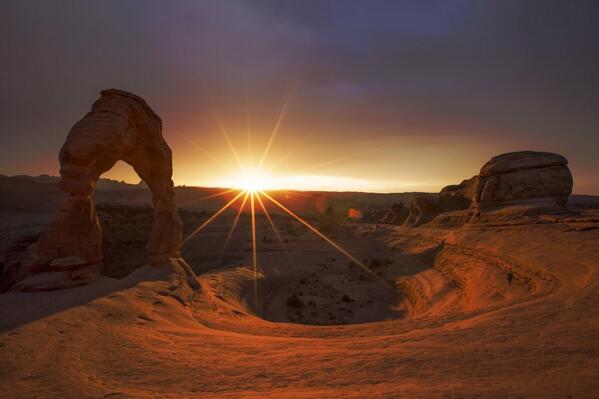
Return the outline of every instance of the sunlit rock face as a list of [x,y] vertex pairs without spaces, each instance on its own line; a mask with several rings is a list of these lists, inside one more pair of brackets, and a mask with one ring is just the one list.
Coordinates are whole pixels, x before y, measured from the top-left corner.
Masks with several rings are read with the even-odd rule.
[[460,209],[471,207],[482,209],[497,206],[503,206],[532,200],[565,207],[573,185],[572,175],[567,165],[567,159],[561,155],[543,152],[522,151],[496,155],[482,167],[479,174],[468,180],[464,180],[460,185],[448,186],[442,189],[439,195],[439,208],[444,211]]
[[522,151],[504,154],[494,157],[482,167],[476,183],[476,195],[473,202],[479,207],[483,207],[501,205],[520,200],[537,199],[544,199],[562,207],[566,207],[568,198],[572,191],[573,181],[571,173],[567,165],[568,161],[565,157],[557,154],[541,152]]
[[[182,225],[175,205],[172,177],[172,155],[169,147],[163,138],[161,120],[142,98],[127,92],[111,89],[102,92],[100,97],[85,116],[73,126],[60,152],[60,187],[68,196],[61,211],[46,231],[42,233],[37,244],[38,258],[47,260],[47,266],[39,271],[52,271],[51,261],[58,258],[79,257],[89,265],[98,265],[102,261],[101,242],[101,229],[92,199],[95,184],[101,175],[113,167],[116,162],[121,160],[131,165],[140,177],[146,182],[153,194],[153,220],[150,238],[147,249],[154,264],[173,256],[178,256],[182,240]],[[61,288],[60,284],[56,284],[56,288]],[[80,278],[83,283],[87,280]]]
[[[414,226],[429,222],[433,219],[437,222],[461,224],[469,220],[474,222],[481,212],[516,205],[524,205],[532,209],[542,209],[549,212],[553,208],[558,209],[566,207],[569,196],[572,191],[573,181],[566,157],[556,154],[543,152],[522,151],[496,155],[482,167],[479,174],[456,185],[445,186],[440,192],[436,201],[426,194],[416,197],[410,205],[410,212],[404,224]],[[441,214],[446,215],[453,211],[466,211],[451,217],[434,217]]]

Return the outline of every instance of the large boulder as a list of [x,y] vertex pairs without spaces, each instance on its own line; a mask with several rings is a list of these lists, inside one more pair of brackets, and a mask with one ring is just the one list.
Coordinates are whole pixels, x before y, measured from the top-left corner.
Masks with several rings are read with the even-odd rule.
[[473,199],[477,208],[484,208],[509,204],[532,199],[540,200],[563,207],[567,205],[568,198],[572,191],[573,181],[571,173],[567,165],[567,159],[561,155],[543,152],[522,151],[518,152],[508,153],[494,157],[482,167],[475,186],[477,190]]
[[523,170],[549,168],[550,167],[565,167],[568,163],[566,158],[558,154],[545,152],[525,151],[519,151],[517,152],[505,153],[493,157],[481,168],[479,176],[488,176],[499,175]]
[[573,181],[566,158],[560,155],[546,152],[520,151],[495,156],[482,167],[479,174],[459,184],[444,187],[436,200],[429,196],[420,196],[414,199],[410,205],[409,214],[404,224],[410,226],[416,226],[430,221],[438,215],[442,214],[435,219],[435,223],[450,224],[459,224],[469,220],[474,221],[483,211],[515,205],[523,205],[532,213],[558,210],[565,207],[572,190]]

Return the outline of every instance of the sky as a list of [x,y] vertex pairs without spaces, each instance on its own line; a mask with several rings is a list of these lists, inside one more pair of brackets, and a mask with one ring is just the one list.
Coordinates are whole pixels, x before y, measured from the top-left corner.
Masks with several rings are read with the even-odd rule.
[[[172,148],[175,184],[219,186],[238,185],[243,172],[219,126],[224,129],[246,170],[256,170],[262,159],[262,183],[276,188],[351,190],[382,192],[433,191],[475,175],[491,156],[510,151],[529,150],[557,152],[567,157],[574,177],[574,193],[599,194],[599,1],[460,0],[386,1],[177,1],[5,1],[0,2],[0,174],[58,174],[58,152],[71,126],[87,112],[103,88],[119,88],[142,96],[163,119],[163,135]],[[120,163],[103,176],[135,183],[140,180],[129,166]],[[265,158],[264,151],[276,126],[276,133]]]

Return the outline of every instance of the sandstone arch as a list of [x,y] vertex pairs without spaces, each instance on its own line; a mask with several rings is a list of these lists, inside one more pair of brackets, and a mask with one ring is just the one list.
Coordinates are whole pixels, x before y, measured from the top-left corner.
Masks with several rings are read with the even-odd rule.
[[117,161],[121,160],[129,164],[147,184],[151,191],[154,210],[151,235],[146,248],[152,264],[168,264],[184,272],[192,281],[193,273],[180,256],[180,249],[182,242],[182,227],[175,203],[175,196],[172,178],[172,153],[162,134],[162,120],[141,97],[121,90],[112,89],[102,91],[100,97],[85,116],[72,127],[60,152],[60,189],[67,194],[62,210],[41,235],[37,243],[37,257],[29,266],[21,265],[30,276],[34,272],[32,288],[62,288],[87,282],[90,273],[80,273],[86,269],[96,274],[102,263],[102,233],[92,198],[96,182],[102,174],[111,169]]
[[86,115],[72,127],[59,155],[61,180],[60,187],[68,195],[62,210],[44,233],[40,236],[37,246],[38,256],[42,259],[80,257],[88,264],[96,264],[102,261],[101,244],[101,231],[92,198],[96,182],[102,174],[112,168],[117,161],[121,160],[132,166],[136,172],[148,185],[153,195],[154,216],[150,240],[147,247],[153,263],[172,257],[179,257],[179,251],[182,241],[182,228],[175,204],[172,178],[172,153],[162,135],[162,121],[142,98],[122,90],[110,89],[101,92],[101,96]]

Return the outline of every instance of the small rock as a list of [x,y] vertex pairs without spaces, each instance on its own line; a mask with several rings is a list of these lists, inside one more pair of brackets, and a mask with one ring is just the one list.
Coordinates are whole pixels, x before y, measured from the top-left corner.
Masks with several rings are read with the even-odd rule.
[[99,276],[103,266],[103,263],[94,263],[96,264],[87,265],[70,271],[70,275],[69,276],[71,280],[83,283],[89,283],[95,280]]
[[67,256],[69,257],[58,258],[53,260],[50,264],[50,268],[53,270],[60,271],[71,270],[76,268],[80,266],[86,265],[88,262],[84,259],[80,257],[76,256]]
[[33,272],[39,272],[48,270],[49,266],[53,259],[49,257],[45,256],[38,256],[27,266],[30,271]]
[[35,274],[25,279],[13,289],[16,291],[27,292],[50,291],[74,287],[79,284],[70,280],[68,272],[45,272],[41,273]]

